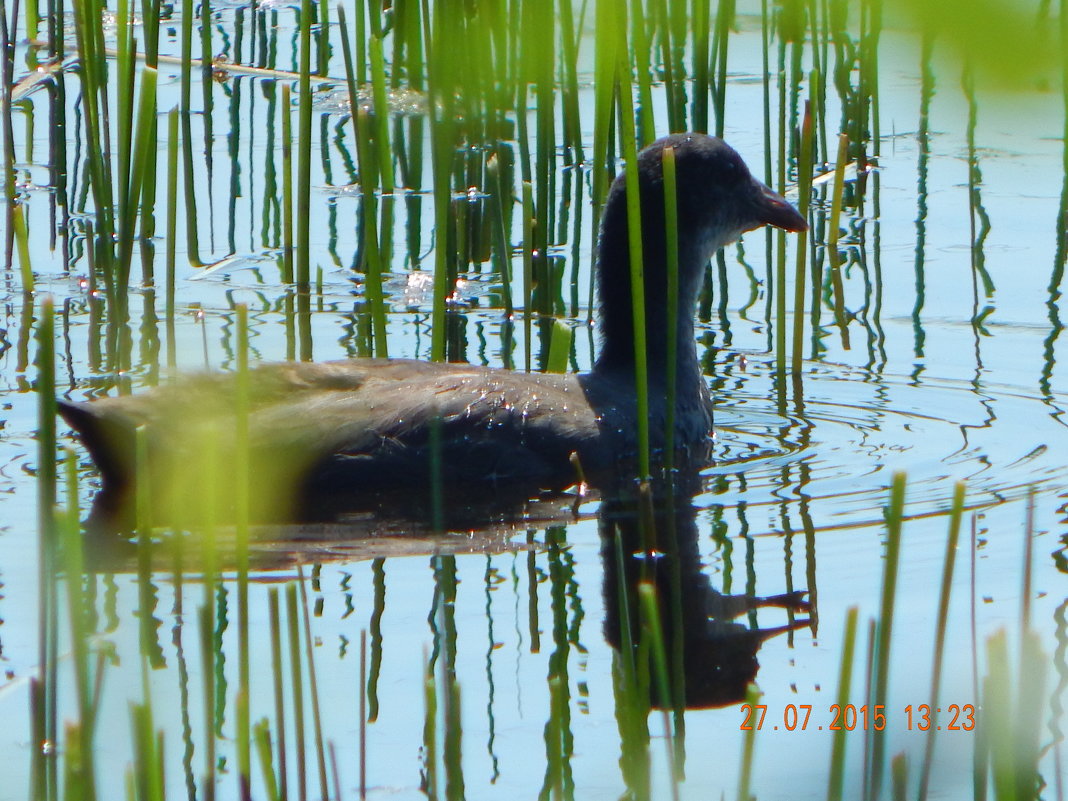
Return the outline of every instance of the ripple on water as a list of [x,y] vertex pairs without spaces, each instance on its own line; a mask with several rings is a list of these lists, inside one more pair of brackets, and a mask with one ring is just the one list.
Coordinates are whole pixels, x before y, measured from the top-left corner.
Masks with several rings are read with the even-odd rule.
[[954,481],[966,480],[969,507],[986,506],[1027,496],[1028,492],[1068,485],[1068,465],[1049,444],[1065,437],[1065,424],[1060,420],[1068,398],[1056,396],[1045,399],[1027,395],[1023,389],[984,383],[878,375],[838,365],[820,363],[804,375],[804,398],[800,404],[788,395],[784,414],[777,411],[769,373],[757,369],[730,375],[730,390],[717,392],[714,464],[705,471],[708,503],[744,504],[749,508],[765,505],[804,503],[817,529],[850,527],[881,522],[891,475],[900,469],[908,474],[907,515],[916,516],[942,512],[949,507]]

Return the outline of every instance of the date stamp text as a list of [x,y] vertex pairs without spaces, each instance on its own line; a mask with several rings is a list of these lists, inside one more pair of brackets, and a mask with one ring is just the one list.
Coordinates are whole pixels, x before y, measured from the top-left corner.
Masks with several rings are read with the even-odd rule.
[[831,704],[825,714],[810,704],[786,704],[779,715],[770,712],[767,704],[741,704],[743,717],[739,730],[748,731],[768,729],[791,731],[817,730],[822,731],[883,731],[889,726],[903,725],[909,731],[973,731],[976,725],[976,710],[974,704],[951,704],[943,708],[926,704],[908,705],[894,713],[881,704],[873,705]]

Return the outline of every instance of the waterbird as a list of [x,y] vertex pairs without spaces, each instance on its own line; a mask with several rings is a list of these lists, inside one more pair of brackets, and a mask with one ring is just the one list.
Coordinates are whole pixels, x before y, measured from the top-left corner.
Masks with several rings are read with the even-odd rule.
[[[634,464],[637,448],[636,358],[625,172],[618,175],[607,194],[594,262],[598,295],[599,352],[589,373],[568,375],[531,373],[454,363],[431,363],[406,359],[357,359],[316,363],[264,364],[248,373],[247,456],[256,517],[267,519],[329,519],[353,497],[379,490],[413,491],[427,486],[475,488],[489,497],[506,487],[524,492],[559,489],[575,483],[577,466],[592,480]],[[664,446],[669,374],[675,372],[674,444],[678,461],[707,459],[713,420],[712,400],[699,366],[693,325],[705,266],[716,251],[764,224],[795,232],[807,230],[805,218],[782,197],[754,178],[737,152],[719,138],[696,132],[666,136],[643,148],[637,159],[640,206],[650,447],[657,452]],[[81,402],[59,401],[59,413],[78,434],[103,477],[94,515],[130,521],[138,482],[148,482],[154,508],[180,512],[197,498],[230,499],[234,492],[237,379],[228,373],[193,376],[136,395]],[[678,282],[675,365],[668,364],[666,344],[669,323],[663,155],[673,148],[677,175]]]

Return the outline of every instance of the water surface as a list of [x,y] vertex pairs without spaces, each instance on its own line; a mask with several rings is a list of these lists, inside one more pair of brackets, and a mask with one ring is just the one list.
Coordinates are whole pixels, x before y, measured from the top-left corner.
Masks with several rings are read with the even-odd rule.
[[[1053,786],[1065,687],[1065,507],[1068,502],[1058,255],[1062,113],[1054,95],[1038,90],[1006,97],[979,93],[975,159],[980,179],[969,189],[968,106],[951,56],[938,65],[926,137],[920,136],[919,47],[912,35],[889,29],[881,52],[881,153],[862,209],[852,208],[841,244],[851,342],[846,350],[826,302],[799,382],[780,395],[775,380],[764,232],[753,232],[711,269],[711,302],[699,328],[700,350],[717,402],[716,458],[670,511],[692,556],[689,586],[703,598],[807,592],[812,610],[763,607],[739,615],[731,632],[794,626],[762,643],[756,681],[777,724],[788,705],[812,705],[814,731],[762,730],[757,738],[754,791],[761,800],[824,794],[845,614],[856,605],[862,630],[857,662],[863,665],[868,622],[878,615],[889,482],[894,471],[908,472],[905,525],[887,706],[890,754],[905,751],[918,766],[926,735],[906,728],[906,706],[977,704],[972,655],[983,669],[986,638],[1004,628],[1014,643],[1020,631],[1026,537],[1034,548],[1028,614],[1049,659],[1040,741],[1055,744],[1041,772]],[[581,798],[620,798],[631,775],[617,723],[610,616],[612,521],[634,521],[628,505],[592,499],[573,514],[567,497],[485,530],[377,543],[365,539],[369,528],[404,532],[406,523],[364,520],[351,527],[261,532],[251,590],[252,720],[272,715],[267,591],[303,572],[316,577],[308,590],[323,732],[335,749],[342,795],[356,798],[361,636],[368,631],[374,720],[367,725],[367,785],[373,797],[425,797],[424,705],[426,660],[458,680],[464,792],[469,798],[528,797],[555,784],[562,752],[565,785]],[[48,100],[44,92],[31,93],[14,114],[18,171],[31,237],[36,294],[21,293],[16,272],[5,274],[0,349],[0,652],[7,678],[0,688],[9,787],[28,788],[31,742],[26,693],[38,659],[33,304],[46,293],[56,298],[59,393],[75,400],[153,386],[172,357],[180,370],[233,370],[235,303],[249,304],[252,356],[258,361],[355,357],[365,349],[364,283],[356,265],[359,212],[352,134],[327,96],[317,106],[313,147],[312,266],[321,270],[304,334],[292,325],[293,288],[280,279],[276,176],[281,154],[278,82],[234,74],[211,86],[211,106],[195,114],[199,257],[212,268],[192,266],[180,223],[174,349],[167,344],[162,287],[130,289],[132,363],[120,373],[100,353],[102,300],[90,292],[81,218],[71,220],[70,263],[49,246]],[[204,771],[203,672],[195,609],[207,600],[220,663],[214,677],[221,797],[238,797],[234,750],[236,667],[235,587],[231,570],[211,599],[194,573],[179,584],[162,569],[150,581],[154,645],[149,684],[165,741],[168,797],[182,797]],[[134,561],[102,556],[96,576],[96,648],[114,657],[105,674],[96,760],[103,798],[120,796],[130,752],[127,700],[140,700],[139,615],[145,615]],[[433,215],[428,169],[422,183],[398,193],[387,289],[389,355],[429,358]],[[595,340],[586,326],[590,252],[588,171],[561,168],[556,186],[576,203],[558,203],[550,253],[564,280],[554,310],[576,328],[572,367],[588,370]],[[486,263],[471,264],[451,310],[452,357],[495,366],[524,363],[524,326],[512,325],[513,350],[505,346],[500,280]],[[686,713],[684,798],[734,795],[742,746],[742,712],[737,703]],[[725,136],[760,174],[763,157],[758,23],[745,16],[732,39]],[[956,480],[967,480],[967,515],[957,555],[941,698],[930,698],[933,637],[950,499]],[[941,735],[931,791],[941,798],[970,798],[973,732]],[[650,716],[653,797],[668,785],[660,716]],[[231,61],[248,11],[222,7],[214,20]],[[283,70],[294,36],[291,10],[267,17]],[[580,76],[585,147],[592,141],[592,64]],[[849,734],[847,787],[860,787],[861,731]],[[78,449],[80,499],[86,508],[100,480]],[[177,68],[161,68],[161,110],[177,101]],[[75,181],[86,143],[72,124],[65,144]],[[978,242],[971,227],[970,199],[990,223]],[[166,27],[160,50],[178,53],[176,28]],[[69,120],[79,113],[77,82],[68,85]],[[851,701],[864,704],[862,670],[857,667]],[[61,696],[61,720],[76,714],[71,693]],[[662,92],[656,91],[658,131],[666,132]],[[71,432],[61,429],[61,444],[79,449]],[[483,194],[460,201],[482,211]],[[521,244],[517,213],[510,241]]]

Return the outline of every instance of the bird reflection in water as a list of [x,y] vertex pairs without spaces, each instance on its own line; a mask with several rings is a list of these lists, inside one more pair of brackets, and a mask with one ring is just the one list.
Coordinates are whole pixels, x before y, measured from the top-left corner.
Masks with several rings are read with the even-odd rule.
[[[650,703],[657,708],[683,707],[692,709],[727,706],[744,700],[747,686],[755,680],[759,666],[757,654],[763,643],[774,636],[815,625],[815,616],[803,590],[765,597],[743,594],[726,596],[715,589],[702,563],[694,495],[701,482],[697,472],[679,473],[674,488],[658,482],[644,498],[631,484],[628,490],[608,492],[602,502],[599,521],[606,615],[604,627],[606,641],[626,658],[624,643],[629,641],[634,659],[649,658],[649,676],[656,676],[651,647],[642,647],[642,638],[649,635],[650,627],[644,624],[638,586],[647,582],[655,590],[666,658],[670,698],[663,698],[658,680],[650,680]],[[785,609],[789,623],[769,628],[751,628],[735,620],[746,613],[768,607]],[[795,620],[796,613],[804,613],[810,616]]]

